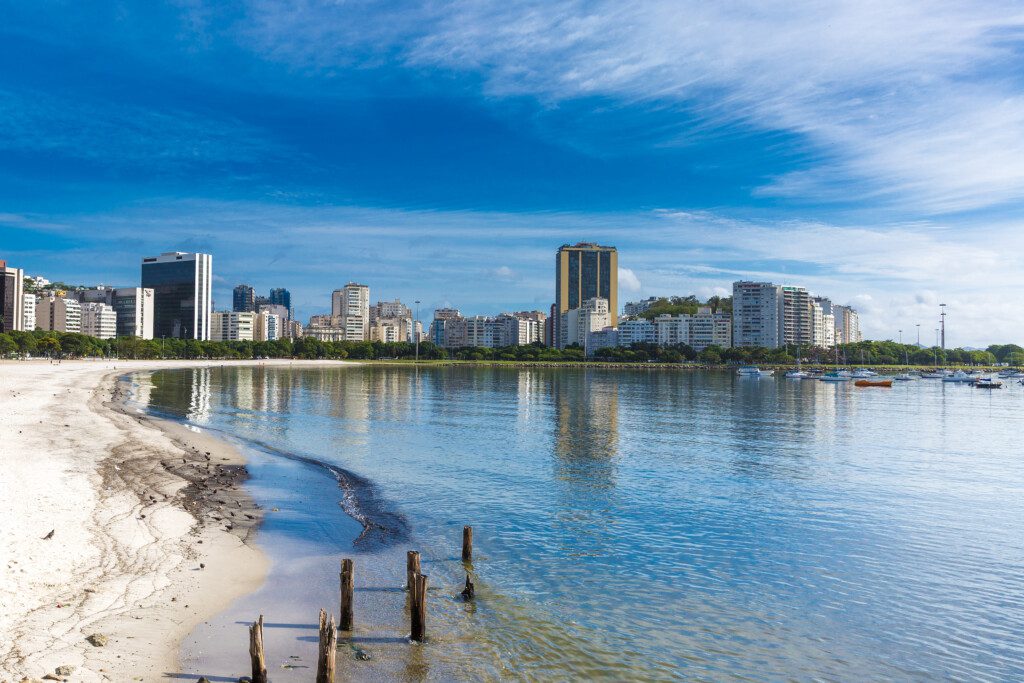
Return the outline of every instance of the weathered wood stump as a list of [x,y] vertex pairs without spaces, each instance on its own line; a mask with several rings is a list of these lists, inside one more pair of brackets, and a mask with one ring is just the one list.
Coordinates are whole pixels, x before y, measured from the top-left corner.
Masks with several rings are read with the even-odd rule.
[[353,560],[346,558],[341,561],[340,586],[340,605],[339,630],[344,631],[352,631],[354,624],[354,611],[353,607],[354,593],[354,567]]
[[423,642],[425,638],[427,610],[427,595],[428,577],[418,573],[414,578],[412,583],[411,598],[411,640],[415,642]]
[[462,551],[462,562],[472,562],[473,531],[472,526],[467,525],[463,528]]
[[257,621],[252,624],[249,628],[250,641],[249,652],[251,660],[252,680],[253,683],[268,683],[268,676],[266,666],[263,638],[263,615],[260,615]]
[[466,577],[465,587],[461,593],[462,598],[467,601],[473,599],[475,596],[475,586],[471,579],[469,574],[467,574]]
[[319,619],[319,641],[316,683],[334,683],[337,637],[333,615],[329,620],[325,610],[321,609]]
[[407,579],[406,588],[411,592],[413,588],[415,576],[419,574],[421,570],[420,557],[420,553],[417,551],[407,551]]

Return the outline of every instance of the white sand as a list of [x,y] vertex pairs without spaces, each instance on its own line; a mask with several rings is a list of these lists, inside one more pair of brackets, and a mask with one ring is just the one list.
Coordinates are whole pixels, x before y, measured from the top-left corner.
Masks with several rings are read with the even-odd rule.
[[[115,377],[131,370],[202,365],[198,362],[67,361],[55,366],[46,361],[0,362],[0,579],[0,682],[39,678],[61,665],[73,665],[75,681],[154,681],[178,672],[179,642],[197,625],[261,584],[268,565],[262,553],[242,541],[240,528],[229,534],[220,522],[198,520],[183,508],[186,481],[165,469],[161,461],[180,461],[192,445],[210,453],[212,462],[239,463],[240,455],[221,441],[163,430],[105,405],[115,390]],[[93,632],[109,637],[107,645],[97,648],[85,640]],[[290,361],[261,361],[265,364],[286,364]]]

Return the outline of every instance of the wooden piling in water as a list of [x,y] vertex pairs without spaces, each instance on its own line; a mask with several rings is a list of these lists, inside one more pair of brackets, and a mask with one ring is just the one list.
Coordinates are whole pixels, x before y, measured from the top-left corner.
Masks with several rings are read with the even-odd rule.
[[258,620],[249,627],[250,642],[249,649],[252,673],[251,678],[253,683],[268,683],[268,676],[267,672],[263,640],[263,615],[260,615]]
[[427,595],[428,577],[418,573],[413,579],[411,593],[411,640],[415,642],[423,642],[425,638],[427,610]]
[[354,612],[353,608],[354,592],[354,569],[353,560],[346,558],[341,561],[340,584],[340,606],[339,623],[338,628],[342,631],[352,631],[354,624]]
[[337,637],[333,615],[328,621],[327,612],[321,608],[319,619],[319,641],[316,683],[334,683]]
[[406,589],[411,592],[413,590],[415,578],[421,571],[420,558],[420,553],[417,551],[407,551],[407,578]]
[[475,586],[471,579],[470,575],[467,573],[466,578],[465,586],[461,594],[462,598],[467,601],[473,599],[475,596]]
[[472,562],[473,531],[472,526],[467,525],[463,528],[462,551],[462,562]]

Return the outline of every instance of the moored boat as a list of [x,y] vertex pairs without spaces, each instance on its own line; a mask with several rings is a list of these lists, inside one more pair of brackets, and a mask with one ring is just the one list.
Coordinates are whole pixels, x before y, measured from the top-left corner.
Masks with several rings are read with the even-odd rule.
[[891,388],[893,384],[893,380],[889,379],[859,379],[854,382],[855,386],[860,387],[876,387]]
[[976,388],[994,389],[998,389],[1002,388],[1003,384],[1002,382],[994,378],[980,377],[973,383]]
[[738,370],[737,374],[743,377],[754,377],[754,378],[773,375],[773,371],[767,370],[762,370],[755,366],[741,366]]
[[911,381],[917,378],[913,375],[908,373],[900,373],[902,374],[897,374],[894,378],[895,381]]
[[838,371],[833,371],[824,374],[819,379],[820,381],[827,382],[842,382],[851,380],[850,374],[848,372]]

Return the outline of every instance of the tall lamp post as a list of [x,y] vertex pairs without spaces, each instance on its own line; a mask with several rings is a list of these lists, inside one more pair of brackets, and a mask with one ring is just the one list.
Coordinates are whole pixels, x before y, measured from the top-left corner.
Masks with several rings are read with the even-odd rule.
[[897,331],[899,332],[899,342],[901,346],[902,344],[902,329],[901,329]]
[[941,315],[940,313],[941,333],[941,346],[942,350],[945,350],[946,341],[945,334],[945,321],[946,313],[945,309],[946,305],[945,303],[940,303],[940,307]]
[[916,324],[917,332],[917,345],[920,349],[921,342],[920,341],[920,324]]
[[416,322],[415,320],[413,331],[415,339],[415,359],[418,364],[418,354],[420,335],[417,326],[419,323],[420,310],[419,308],[420,304],[420,300],[415,300],[416,308]]

